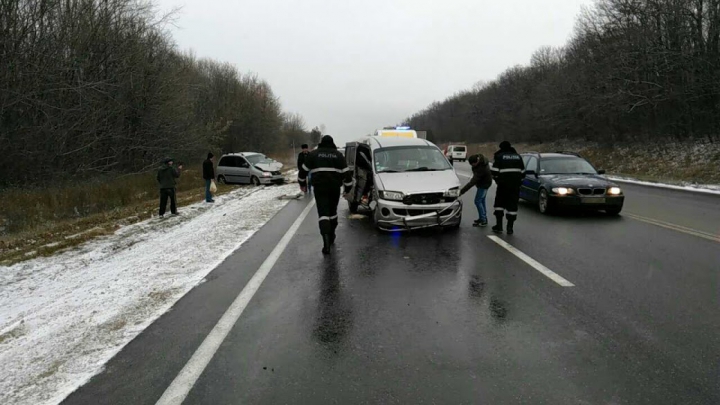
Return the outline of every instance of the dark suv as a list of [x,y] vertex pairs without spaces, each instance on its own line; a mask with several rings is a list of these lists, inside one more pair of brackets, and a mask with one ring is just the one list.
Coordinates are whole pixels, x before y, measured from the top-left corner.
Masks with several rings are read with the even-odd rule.
[[521,154],[527,171],[520,192],[520,197],[527,201],[536,203],[541,213],[548,214],[563,208],[577,208],[599,210],[603,210],[610,215],[617,215],[621,212],[624,202],[624,196],[622,190],[617,185],[600,175],[605,174],[605,170],[597,170],[587,161],[578,154],[567,152],[545,153],[529,152]]

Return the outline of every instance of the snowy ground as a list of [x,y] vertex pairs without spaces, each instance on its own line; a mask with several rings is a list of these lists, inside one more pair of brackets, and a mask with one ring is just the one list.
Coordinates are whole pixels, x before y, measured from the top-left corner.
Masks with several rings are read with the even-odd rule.
[[296,183],[284,186],[261,188],[243,188],[217,198],[214,205],[201,203],[181,208],[181,217],[157,218],[122,228],[113,235],[86,244],[77,249],[46,258],[39,258],[0,269],[0,404],[56,404],[100,371],[106,362],[192,288],[203,280],[206,275],[250,237],[289,201],[280,197],[297,194],[298,189]]
[[720,195],[720,185],[716,185],[692,184],[688,183],[679,185],[668,184],[643,181],[627,177],[609,176],[605,176],[609,179],[617,182],[635,184],[654,187],[670,189],[689,191],[711,194],[715,194]]

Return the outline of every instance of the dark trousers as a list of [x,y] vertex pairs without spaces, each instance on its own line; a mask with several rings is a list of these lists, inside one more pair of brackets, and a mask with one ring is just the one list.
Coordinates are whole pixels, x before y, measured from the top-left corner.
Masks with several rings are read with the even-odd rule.
[[496,217],[502,218],[503,213],[505,213],[506,217],[509,221],[514,221],[517,217],[518,206],[520,187],[519,186],[498,185],[494,205],[494,213]]
[[338,224],[337,208],[339,203],[341,193],[339,188],[323,188],[315,187],[314,194],[318,212],[320,233],[323,235],[334,235]]
[[168,198],[170,199],[170,207],[172,215],[177,213],[176,198],[175,188],[164,188],[160,190],[160,202],[159,213],[161,216],[165,214]]
[[213,198],[212,199],[212,194],[210,191],[211,184],[212,180],[208,179],[205,179],[205,198],[206,202],[210,202]]

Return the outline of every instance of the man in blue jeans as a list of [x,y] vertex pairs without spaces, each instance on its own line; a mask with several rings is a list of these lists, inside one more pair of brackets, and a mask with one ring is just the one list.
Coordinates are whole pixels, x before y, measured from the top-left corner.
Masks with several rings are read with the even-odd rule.
[[209,203],[213,203],[215,202],[210,191],[211,184],[215,177],[214,166],[213,162],[214,160],[214,156],[212,153],[208,153],[207,158],[203,163],[203,178],[205,181],[205,201]]
[[474,201],[478,211],[479,216],[478,220],[474,221],[473,226],[479,226],[483,227],[487,226],[488,220],[487,221],[486,200],[487,192],[492,183],[492,175],[487,161],[482,154],[470,156],[468,160],[472,167],[473,175],[471,179],[461,190],[460,195],[462,195],[475,185],[478,189]]

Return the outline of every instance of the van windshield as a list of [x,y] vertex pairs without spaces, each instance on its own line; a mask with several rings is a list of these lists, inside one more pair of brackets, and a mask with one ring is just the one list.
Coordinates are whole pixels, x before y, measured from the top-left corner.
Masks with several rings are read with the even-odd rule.
[[465,146],[454,146],[453,149],[453,151],[460,152],[465,152],[466,150]]
[[376,173],[391,172],[432,171],[452,170],[452,168],[449,163],[440,150],[435,147],[429,146],[401,146],[377,149],[374,153],[374,162]]
[[262,163],[272,161],[265,156],[266,155],[260,154],[255,154],[251,155],[246,155],[245,157],[250,163],[254,165],[260,163]]

